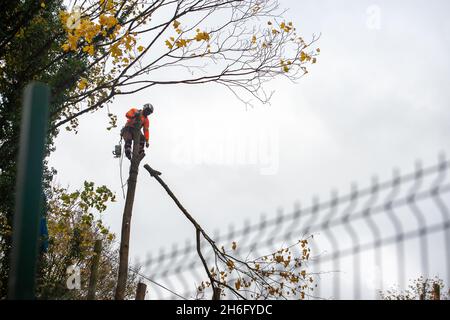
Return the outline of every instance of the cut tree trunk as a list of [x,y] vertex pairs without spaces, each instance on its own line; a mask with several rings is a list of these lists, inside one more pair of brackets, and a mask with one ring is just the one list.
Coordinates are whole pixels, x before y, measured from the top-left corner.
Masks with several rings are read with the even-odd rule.
[[119,258],[119,263],[118,280],[115,295],[115,300],[123,300],[125,297],[128,273],[129,245],[131,221],[133,207],[136,187],[139,165],[142,159],[142,155],[139,154],[140,136],[140,130],[136,128],[133,131],[133,151],[130,168],[127,189],[126,199],[122,223],[121,238]]
[[146,290],[147,286],[143,283],[139,282],[137,288],[135,300],[145,300]]

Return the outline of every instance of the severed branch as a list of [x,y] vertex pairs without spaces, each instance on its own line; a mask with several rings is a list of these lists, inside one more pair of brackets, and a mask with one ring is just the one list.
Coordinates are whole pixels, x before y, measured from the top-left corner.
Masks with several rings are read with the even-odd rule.
[[[150,174],[153,177],[157,180],[166,191],[186,217],[194,226],[196,229],[196,238],[197,252],[201,260],[212,286],[213,292],[212,300],[220,300],[220,290],[218,291],[215,285],[215,280],[212,275],[208,268],[206,261],[203,256],[201,251],[200,236],[201,232],[205,236],[206,234],[199,224],[196,221],[182,205],[167,185],[160,177],[161,172],[157,171],[153,169],[147,164],[145,164],[144,167]],[[210,238],[206,236],[206,238],[210,240]]]
[[[153,169],[147,163],[143,167],[149,172],[150,176],[156,179],[165,190],[185,216],[193,225],[196,230],[196,245],[197,253],[210,281],[198,288],[199,292],[210,286],[213,291],[212,300],[219,300],[225,287],[238,298],[246,300],[249,296],[256,299],[281,298],[295,297],[298,293],[302,300],[305,296],[312,297],[306,290],[312,290],[311,285],[313,281],[312,273],[306,273],[304,264],[309,258],[310,250],[307,246],[308,239],[300,240],[295,244],[251,261],[241,259],[227,253],[222,245],[221,250],[209,236],[200,225],[183,206],[161,177],[161,172]],[[215,268],[209,269],[201,250],[201,234],[210,245],[215,256]],[[238,274],[233,287],[228,284],[227,276],[233,273]],[[294,258],[294,251],[298,243],[300,247],[300,257]],[[220,261],[227,268],[221,271],[218,262]],[[232,250],[236,249],[237,244],[233,242]]]

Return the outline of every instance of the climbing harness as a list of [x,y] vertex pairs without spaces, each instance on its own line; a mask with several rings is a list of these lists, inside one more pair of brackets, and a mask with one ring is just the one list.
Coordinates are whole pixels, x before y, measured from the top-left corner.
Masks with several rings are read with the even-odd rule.
[[[124,183],[123,180],[123,164],[124,152],[123,151],[124,147],[122,142],[123,140],[123,134],[126,127],[125,125],[120,132],[120,140],[118,144],[114,146],[112,153],[114,157],[120,159],[119,164],[120,177],[122,193],[125,200],[125,196],[124,187],[127,185],[128,181]],[[131,127],[139,132],[143,125],[142,118],[142,110],[136,110],[131,119]],[[146,104],[143,108],[149,108],[153,113],[153,106],[150,104]]]

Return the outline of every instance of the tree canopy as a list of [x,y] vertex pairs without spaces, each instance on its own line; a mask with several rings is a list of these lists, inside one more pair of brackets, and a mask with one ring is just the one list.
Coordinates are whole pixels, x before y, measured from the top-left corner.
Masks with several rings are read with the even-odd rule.
[[[110,103],[115,96],[132,94],[150,87],[161,85],[217,83],[225,86],[245,102],[251,101],[248,95],[266,103],[270,98],[270,93],[265,92],[264,83],[279,75],[295,80],[308,72],[305,66],[315,63],[320,49],[312,47],[318,38],[314,36],[307,42],[297,32],[293,22],[285,21],[276,0],[250,0],[228,1],[219,0],[143,1],[124,1],[102,0],[97,1],[84,1],[84,5],[72,11],[61,11],[60,16],[67,38],[57,59],[63,61],[70,56],[88,60],[88,64],[79,73],[79,82],[61,107],[65,112],[54,128],[70,122],[70,128],[75,128],[80,115]],[[115,119],[111,114],[113,124]]]

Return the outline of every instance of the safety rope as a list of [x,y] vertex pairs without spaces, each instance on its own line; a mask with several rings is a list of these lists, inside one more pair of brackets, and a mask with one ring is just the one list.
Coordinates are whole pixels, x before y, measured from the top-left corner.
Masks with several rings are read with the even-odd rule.
[[132,272],[138,275],[142,278],[143,278],[152,283],[173,294],[174,295],[184,300],[190,300],[185,297],[168,288],[161,284],[155,281],[138,271],[132,269],[134,268],[130,267],[128,269]]
[[[128,266],[128,271],[129,271],[154,284],[180,298],[184,300],[189,300],[189,299],[174,291],[168,288],[162,284],[157,282],[148,276],[139,271],[138,269],[131,266]],[[119,259],[114,255],[107,255],[108,259],[112,259],[118,263]],[[112,242],[117,244],[120,245],[120,242],[112,238]]]
[[123,164],[124,146],[122,149],[122,135],[121,133],[119,144],[121,148],[121,153],[119,163],[120,178],[121,186],[123,197],[124,201],[125,199],[125,197],[124,186],[128,185],[127,184],[126,182],[124,185],[123,180]]

